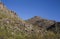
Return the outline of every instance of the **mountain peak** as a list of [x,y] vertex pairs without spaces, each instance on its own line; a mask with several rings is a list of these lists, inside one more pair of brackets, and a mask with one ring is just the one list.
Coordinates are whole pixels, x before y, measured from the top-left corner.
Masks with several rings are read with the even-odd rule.
[[44,18],[37,16],[35,16],[30,19],[27,20],[33,20],[31,21],[36,20],[42,20]]
[[34,18],[40,18],[42,17],[37,16],[34,16]]

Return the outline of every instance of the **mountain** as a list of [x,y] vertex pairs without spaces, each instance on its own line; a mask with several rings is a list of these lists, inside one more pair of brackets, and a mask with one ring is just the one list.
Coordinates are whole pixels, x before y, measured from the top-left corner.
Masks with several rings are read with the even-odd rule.
[[[47,20],[47,19],[44,19],[38,16],[34,16],[34,17],[27,20],[24,20],[18,17],[17,13],[11,10],[8,9],[2,2],[0,2],[0,39],[44,39],[46,37],[46,39],[48,39],[49,38],[52,39],[52,38],[55,39],[55,38],[58,38],[56,37],[56,33],[60,33],[60,22],[57,22],[52,20]],[[57,32],[55,33],[55,32]],[[60,35],[60,34],[59,35]],[[52,37],[53,36],[53,37]]]
[[31,24],[36,26],[33,27],[37,26],[40,27],[42,27],[44,29],[57,32],[56,30],[56,26],[58,28],[59,26],[59,30],[60,29],[59,25],[60,27],[60,22],[57,22],[53,20],[50,20],[44,19],[38,16],[34,16],[34,17],[27,20],[26,21]]
[[29,22],[34,25],[37,25],[43,27],[49,27],[49,26],[54,24],[56,22],[52,20],[47,20],[42,18],[38,16],[34,16],[33,18],[29,19],[28,18],[28,22]]
[[[0,3],[0,39],[8,39],[7,37],[11,36],[9,35],[13,36],[21,33],[27,31],[29,31],[29,28],[30,30],[32,25],[28,23],[27,23],[23,20],[17,16],[16,12],[13,11],[6,8],[6,6],[2,3]],[[5,37],[6,35],[6,38]],[[12,39],[13,39],[13,38],[12,37]]]

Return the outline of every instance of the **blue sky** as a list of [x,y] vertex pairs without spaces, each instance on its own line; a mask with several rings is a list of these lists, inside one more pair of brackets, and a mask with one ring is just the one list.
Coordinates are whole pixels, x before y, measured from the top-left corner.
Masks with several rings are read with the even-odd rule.
[[53,20],[60,21],[60,0],[2,0],[3,3],[11,10],[15,11],[18,15],[20,17],[25,20],[35,16],[39,16],[43,18]]

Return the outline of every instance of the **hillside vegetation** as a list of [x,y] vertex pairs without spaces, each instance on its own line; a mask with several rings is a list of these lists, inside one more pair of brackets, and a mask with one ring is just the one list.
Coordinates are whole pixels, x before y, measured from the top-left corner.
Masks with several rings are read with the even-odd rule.
[[57,22],[52,20],[48,20],[41,18],[38,16],[36,16],[32,18],[27,20],[23,20],[17,16],[17,14],[15,12],[8,9],[1,3],[0,2],[0,7],[4,7],[0,9],[0,39],[60,39],[60,22]]

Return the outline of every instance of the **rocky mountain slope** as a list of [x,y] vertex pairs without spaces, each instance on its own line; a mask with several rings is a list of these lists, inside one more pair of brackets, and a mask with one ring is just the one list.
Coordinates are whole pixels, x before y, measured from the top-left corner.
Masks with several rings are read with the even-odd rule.
[[[52,36],[53,34],[53,39],[55,39],[55,35],[56,37],[55,32],[57,33],[60,33],[59,31],[60,29],[60,22],[58,22],[51,20],[47,20],[42,18],[38,16],[36,16],[32,18],[25,21],[26,20],[23,20],[17,16],[19,15],[15,14],[17,13],[13,11],[8,9],[7,8],[4,4],[0,2],[0,39],[44,39],[45,37],[44,38],[45,35],[48,36],[50,37],[46,37],[48,38],[46,39],[51,38],[50,36]],[[50,34],[51,34],[52,35],[50,35]]]
[[[11,35],[14,36],[15,34],[19,34],[20,32],[30,31],[32,28],[31,28],[32,25],[28,23],[25,22],[26,22],[17,16],[16,12],[12,11],[6,8],[6,6],[3,3],[0,3],[0,39],[3,39],[3,37],[5,37],[6,33],[8,36],[7,37]],[[8,34],[9,34],[9,35]],[[1,37],[2,36],[2,37]]]
[[50,30],[53,31],[51,30],[55,31],[57,26],[57,29],[60,25],[60,22],[57,22],[53,20],[50,20],[44,19],[38,16],[34,16],[33,18],[26,20],[27,22],[33,25],[36,25],[33,27],[37,26],[47,30]]

